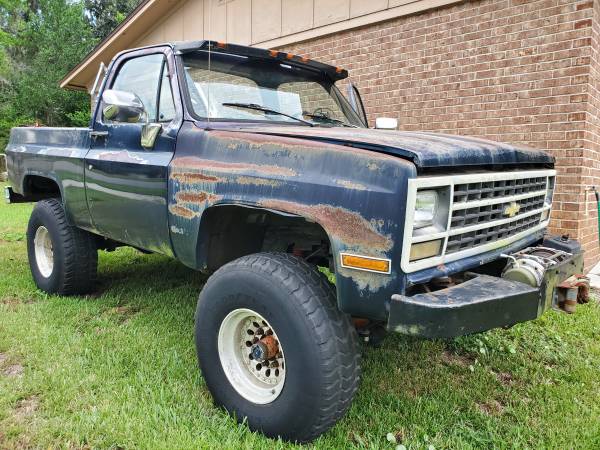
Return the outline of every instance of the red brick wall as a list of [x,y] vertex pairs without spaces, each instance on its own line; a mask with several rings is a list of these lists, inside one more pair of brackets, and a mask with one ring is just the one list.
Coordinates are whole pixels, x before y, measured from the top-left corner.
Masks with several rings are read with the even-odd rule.
[[[592,36],[590,50],[590,65],[587,98],[586,128],[584,136],[584,143],[581,162],[582,168],[581,189],[590,186],[600,186],[600,52],[600,0],[594,1],[592,28]],[[596,207],[591,203],[595,198],[591,192],[583,192],[582,204],[587,200],[587,209],[584,209],[583,219],[580,224],[580,237],[585,246],[588,258],[594,258],[590,263],[598,261],[598,227]]]
[[586,216],[584,187],[600,182],[600,166],[598,158],[600,151],[600,58],[597,53],[600,42],[600,7],[591,0],[484,0],[467,2],[287,46],[284,50],[347,68],[355,84],[361,89],[371,122],[378,116],[398,117],[402,130],[429,130],[484,137],[500,141],[527,145],[551,152],[557,159],[558,178],[551,227],[553,233],[569,233],[584,243],[588,268],[599,259],[595,205],[591,203],[594,195],[587,195],[589,212]]

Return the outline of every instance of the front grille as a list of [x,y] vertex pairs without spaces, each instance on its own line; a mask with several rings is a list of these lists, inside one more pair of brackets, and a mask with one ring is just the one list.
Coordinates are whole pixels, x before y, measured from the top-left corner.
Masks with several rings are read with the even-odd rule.
[[[479,223],[503,219],[504,217],[504,212],[507,207],[511,206],[512,202],[502,202],[494,204],[469,208],[453,211],[451,219],[451,229],[458,228]],[[515,201],[519,206],[519,214],[543,208],[545,199],[545,194],[535,196]]]
[[537,214],[524,218],[518,219],[513,222],[465,233],[455,235],[448,238],[448,242],[446,250],[446,254],[450,254],[498,240],[527,230],[534,227],[540,223],[541,218],[541,214]]
[[[450,222],[450,229],[446,249],[446,254],[450,254],[482,245],[517,234],[532,228],[540,224],[548,187],[554,185],[554,177],[542,176],[463,183],[454,185]],[[516,206],[518,211],[512,218],[506,214],[507,210]],[[481,227],[472,231],[462,231],[478,225],[488,223],[490,227]],[[502,223],[495,225],[491,225],[497,221]]]
[[547,177],[536,177],[532,178],[516,179],[503,180],[474,182],[454,185],[454,203],[468,202],[475,200],[505,197],[513,195],[545,190],[546,189]]
[[443,251],[439,256],[410,262],[403,258],[403,269],[408,272],[453,261],[507,245],[540,229],[547,225],[549,206],[546,195],[554,189],[555,170],[539,170],[535,171],[491,172],[486,173],[453,175],[445,177],[422,177],[409,182],[413,195],[420,189],[450,189],[450,203],[448,213],[448,229],[438,232],[420,231],[414,235],[410,223],[405,230],[405,241],[410,244],[437,239],[443,239]]

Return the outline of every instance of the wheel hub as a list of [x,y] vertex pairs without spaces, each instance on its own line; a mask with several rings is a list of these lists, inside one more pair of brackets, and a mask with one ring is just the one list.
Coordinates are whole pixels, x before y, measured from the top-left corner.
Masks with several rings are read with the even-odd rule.
[[266,336],[251,346],[251,351],[252,359],[259,362],[263,362],[275,358],[279,351],[279,346],[277,340],[272,336]]
[[285,361],[282,347],[274,330],[268,322],[257,313],[248,309],[237,309],[228,314],[222,323],[219,331],[218,342],[219,355],[225,374],[232,385],[240,395],[255,403],[264,404],[274,401],[282,391],[285,378]]

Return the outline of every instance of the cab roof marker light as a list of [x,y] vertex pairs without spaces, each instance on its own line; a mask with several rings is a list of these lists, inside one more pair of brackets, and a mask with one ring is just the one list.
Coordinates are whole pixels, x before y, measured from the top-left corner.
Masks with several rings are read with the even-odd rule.
[[269,50],[269,52],[270,56],[276,58],[278,56],[279,52],[275,50]]
[[227,43],[221,42],[217,42],[216,44],[217,48],[224,49],[228,48],[227,47]]
[[391,274],[391,260],[384,258],[378,258],[341,252],[340,255],[340,259],[341,267],[345,268],[385,274]]

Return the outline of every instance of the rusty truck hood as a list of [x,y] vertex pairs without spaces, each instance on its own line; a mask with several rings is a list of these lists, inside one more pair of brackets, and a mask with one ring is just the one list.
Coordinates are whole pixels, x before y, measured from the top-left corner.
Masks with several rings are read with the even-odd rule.
[[542,151],[478,138],[428,132],[413,132],[365,129],[292,126],[250,126],[241,128],[241,131],[261,134],[283,136],[332,143],[392,154],[413,161],[419,168],[429,168],[449,166],[467,166],[519,164],[551,164],[555,161],[552,156]]

